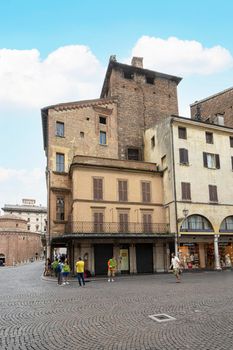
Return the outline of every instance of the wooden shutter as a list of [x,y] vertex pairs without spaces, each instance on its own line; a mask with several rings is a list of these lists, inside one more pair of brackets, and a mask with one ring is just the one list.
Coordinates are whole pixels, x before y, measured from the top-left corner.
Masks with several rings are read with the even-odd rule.
[[120,232],[128,232],[128,213],[120,213],[119,216],[120,228]]
[[95,212],[94,215],[94,232],[103,232],[103,213],[101,212]]
[[93,181],[93,189],[94,199],[97,200],[102,200],[103,198],[103,180],[98,178],[94,178]]
[[218,154],[215,154],[215,164],[217,169],[220,169],[220,159]]
[[191,188],[190,183],[186,183],[182,182],[181,185],[182,195],[182,199],[187,200],[191,200]]
[[151,201],[151,197],[150,182],[142,182],[142,201],[145,202],[149,202]]
[[203,163],[204,167],[208,167],[207,162],[207,153],[205,152],[203,152]]
[[209,185],[209,200],[212,201],[216,202],[218,201],[217,190],[217,186],[213,185]]
[[180,150],[179,148],[180,158],[180,163],[183,164],[188,164],[189,160],[188,159],[188,150],[183,148],[181,148]]
[[148,213],[144,214],[143,215],[143,231],[148,233],[152,232],[152,214]]
[[118,189],[119,197],[119,201],[126,201],[128,200],[127,185],[127,181],[125,180],[119,180],[118,183]]
[[231,165],[233,171],[233,155],[231,158]]

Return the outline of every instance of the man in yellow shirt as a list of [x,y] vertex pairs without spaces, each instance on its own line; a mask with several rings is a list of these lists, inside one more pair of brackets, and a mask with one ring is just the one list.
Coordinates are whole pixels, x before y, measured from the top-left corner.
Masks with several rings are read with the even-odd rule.
[[80,256],[79,259],[76,263],[76,269],[78,281],[80,286],[82,286],[82,282],[84,287],[85,286],[84,275],[84,262]]

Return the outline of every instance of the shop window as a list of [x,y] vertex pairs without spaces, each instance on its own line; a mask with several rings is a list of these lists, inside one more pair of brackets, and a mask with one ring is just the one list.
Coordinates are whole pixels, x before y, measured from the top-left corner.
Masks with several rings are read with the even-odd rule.
[[215,154],[203,152],[203,163],[204,167],[211,169],[220,169],[220,158],[218,154]]
[[191,187],[190,183],[185,182],[181,182],[181,186],[182,198],[184,200],[191,200]]
[[180,164],[184,165],[188,165],[189,164],[188,151],[187,149],[181,148],[179,150]]
[[94,224],[93,228],[95,233],[99,233],[104,232],[104,213],[102,212],[94,212],[93,216],[94,220]]
[[220,228],[220,232],[233,232],[233,216],[228,216],[230,217],[225,218],[221,224]]
[[64,137],[64,123],[62,122],[56,122],[56,136],[63,137]]
[[124,202],[128,201],[128,184],[127,180],[118,180],[118,191],[119,201],[123,201]]
[[56,153],[56,171],[59,172],[64,172],[65,168],[65,155],[61,153]]
[[213,140],[213,133],[209,132],[207,132],[205,133],[206,139],[206,143],[213,144],[214,143]]
[[93,178],[93,199],[96,200],[103,200],[103,179],[101,178]]
[[184,220],[181,226],[181,227],[180,231],[186,232],[187,231],[194,232],[198,231],[201,232],[205,231],[209,232],[213,232],[213,230],[212,226],[208,220],[204,217],[200,215],[191,215]]
[[216,185],[210,185],[208,186],[209,188],[209,201],[212,202],[218,202],[217,187]]
[[178,134],[179,138],[183,139],[187,139],[187,132],[185,127],[178,127]]
[[129,232],[128,223],[128,213],[119,213],[119,232],[121,233],[125,233]]
[[145,203],[150,203],[151,201],[151,183],[149,182],[142,181],[141,184],[142,198],[142,202]]
[[64,197],[57,197],[56,202],[56,220],[61,221],[65,220],[65,204]]

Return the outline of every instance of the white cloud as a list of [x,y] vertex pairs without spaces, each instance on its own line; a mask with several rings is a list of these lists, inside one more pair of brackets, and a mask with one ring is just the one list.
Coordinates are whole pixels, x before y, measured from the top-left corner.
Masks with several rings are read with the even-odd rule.
[[23,108],[34,108],[38,109],[47,105],[72,100],[79,100],[89,98],[97,98],[104,75],[104,69],[89,48],[83,45],[71,45],[69,46],[61,47],[54,51],[45,59],[41,60],[39,51],[37,49],[27,50],[22,50],[0,49],[0,100],[1,108],[12,105]]
[[146,36],[142,36],[136,43],[132,50],[132,56],[140,56],[144,57],[144,67],[157,71],[184,76],[192,74],[211,74],[233,67],[233,58],[230,52],[226,49],[218,45],[210,48],[203,47],[203,45],[197,41],[193,40],[181,40],[175,37],[170,37],[166,40],[159,38]]
[[0,170],[0,194],[1,192],[0,201],[0,208],[4,206],[4,204],[20,204],[22,198],[31,198],[36,199],[38,204],[46,204],[46,192],[45,173],[45,169],[35,168],[30,170],[22,169],[3,168],[3,166]]

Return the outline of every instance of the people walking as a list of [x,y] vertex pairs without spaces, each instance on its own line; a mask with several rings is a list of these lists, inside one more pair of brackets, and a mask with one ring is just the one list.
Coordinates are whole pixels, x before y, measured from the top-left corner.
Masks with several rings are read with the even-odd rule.
[[176,256],[175,255],[173,252],[171,255],[172,259],[171,257],[171,261],[170,270],[172,267],[173,271],[173,272],[176,278],[176,283],[180,283],[181,281],[180,274],[181,276],[181,264],[180,259]]
[[63,285],[69,285],[68,278],[68,276],[70,272],[70,267],[68,261],[68,259],[65,259],[64,263],[62,267],[63,283]]
[[59,262],[58,258],[55,258],[55,259],[52,264],[52,269],[54,272],[56,278],[57,276],[57,269]]
[[108,282],[114,282],[115,273],[117,264],[116,261],[116,260],[114,256],[108,260]]
[[57,266],[57,270],[56,268],[57,273],[58,285],[62,285],[63,279],[62,271],[63,267],[63,263],[62,260],[59,260],[59,262]]
[[79,259],[76,263],[76,269],[78,281],[80,286],[85,286],[84,273],[84,262],[80,256]]

